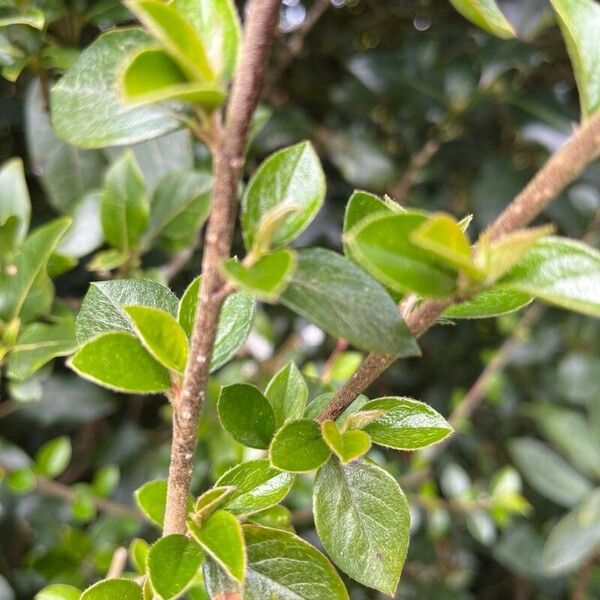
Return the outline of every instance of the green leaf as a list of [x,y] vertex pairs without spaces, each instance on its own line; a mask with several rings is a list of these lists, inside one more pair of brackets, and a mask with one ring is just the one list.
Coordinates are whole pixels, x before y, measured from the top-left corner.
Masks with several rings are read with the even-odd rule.
[[38,287],[47,283],[50,287],[50,297],[46,294],[34,311],[30,305],[27,316],[30,318],[47,310],[52,299],[51,294],[52,287],[45,274],[46,265],[53,251],[71,223],[70,217],[63,217],[54,220],[38,228],[28,236],[19,250],[13,257],[10,265],[0,272],[0,319],[8,321],[21,314],[22,319],[26,318],[20,313],[25,312],[25,304],[30,294],[35,295]]
[[417,344],[408,331],[393,300],[381,285],[361,269],[342,256],[329,250],[314,248],[299,251],[297,268],[289,285],[279,300],[290,309],[313,322],[332,336],[345,339],[359,348],[376,352],[406,356],[418,355],[419,351]]
[[2,164],[0,171],[0,226],[5,225],[9,217],[13,216],[16,220],[14,234],[8,247],[12,249],[21,244],[25,237],[29,228],[31,209],[31,204],[24,173],[23,164],[21,158],[14,158]]
[[287,508],[281,505],[277,505],[255,514],[250,517],[250,521],[257,524],[278,529],[291,530],[292,512]]
[[486,32],[503,39],[508,39],[516,36],[516,33],[512,26],[506,19],[496,4],[495,0],[450,0],[457,11],[474,24]]
[[151,206],[150,224],[145,237],[146,244],[156,237],[160,244],[168,250],[177,250],[194,243],[199,228],[204,224],[210,212],[212,179],[210,175],[202,172],[188,170],[170,173],[161,179],[152,197]]
[[29,468],[24,467],[11,471],[6,478],[6,482],[12,493],[19,494],[26,494],[36,488],[37,480],[34,472]]
[[433,253],[417,246],[411,240],[414,233],[427,222],[428,216],[418,213],[403,213],[392,215],[375,215],[362,221],[345,235],[345,241],[350,249],[354,258],[373,276],[391,289],[404,293],[414,292],[425,297],[447,297],[453,294],[456,288],[456,272],[444,263]]
[[101,497],[108,497],[113,493],[119,484],[120,476],[120,471],[118,466],[113,464],[108,464],[99,468],[94,475],[92,482],[92,487],[95,494]]
[[[138,506],[150,522],[162,529],[166,507],[167,487],[167,480],[155,480],[146,483],[136,490],[134,495]],[[193,511],[193,499],[190,495],[188,498],[188,512]]]
[[149,577],[154,591],[164,600],[168,600],[179,597],[193,582],[204,559],[204,554],[196,542],[180,534],[173,534],[162,538],[152,545],[148,554],[147,563]]
[[356,459],[367,453],[371,446],[371,442],[368,434],[356,428],[342,433],[334,421],[328,420],[321,424],[322,437],[330,449],[340,460],[344,464]]
[[[246,293],[241,292],[232,294],[226,299],[221,309],[211,364],[211,372],[215,371],[231,359],[242,346],[251,330],[254,318],[256,303],[253,297]],[[192,334],[197,307],[199,289],[201,277],[197,277],[186,289],[179,304],[178,321],[189,336]]]
[[134,538],[129,547],[129,559],[138,574],[145,574],[147,570],[147,562],[150,545],[145,540],[138,538]]
[[291,361],[272,377],[265,391],[265,395],[269,401],[274,411],[277,429],[290,420],[300,419],[303,415],[308,397],[308,388],[302,375],[294,363]]
[[541,557],[542,566],[546,572],[552,575],[557,575],[569,572],[584,564],[587,559],[594,555],[600,543],[600,489],[595,489],[584,499],[582,503],[559,521],[550,532]]
[[143,600],[142,589],[140,585],[132,580],[115,578],[104,580],[97,583],[86,589],[82,594],[80,600]]
[[232,486],[236,488],[227,498],[222,507],[235,514],[244,516],[264,510],[278,504],[285,498],[291,487],[295,476],[271,467],[267,459],[259,459],[244,462],[235,466],[220,477],[214,486]]
[[156,282],[149,280],[126,279],[91,283],[89,288],[83,300],[81,308],[77,318],[76,334],[80,344],[92,338],[105,333],[117,331],[133,332],[131,321],[124,311],[124,306],[137,305],[159,308],[176,317],[178,308],[178,299],[168,288]]
[[73,586],[65,584],[52,584],[45,587],[35,595],[34,600],[80,600],[81,592],[79,589]]
[[5,27],[13,25],[26,25],[39,30],[44,29],[45,17],[44,12],[40,9],[34,6],[11,6],[10,5],[0,7],[0,27]]
[[232,0],[174,0],[173,4],[186,19],[195,29],[198,35],[203,41],[209,61],[213,69],[222,80],[228,80],[233,76],[241,43],[241,27],[235,4]]
[[237,581],[243,582],[246,566],[246,557],[245,546],[240,523],[232,514],[224,510],[218,510],[208,517],[200,527],[190,520],[188,524],[188,528],[191,535],[207,554],[211,556],[226,572],[230,576]]
[[453,432],[452,427],[441,415],[427,404],[406,397],[383,397],[366,403],[361,409],[362,411],[381,410],[386,412],[363,428],[369,435],[374,443],[401,450],[414,450],[423,448],[438,442]]
[[100,213],[101,199],[102,195],[100,190],[94,190],[87,193],[71,204],[68,213],[73,218],[73,223],[59,244],[58,251],[65,255],[77,258],[85,256],[100,247],[104,241]]
[[142,306],[129,306],[124,309],[131,319],[137,335],[148,352],[165,367],[182,374],[187,363],[188,353],[188,340],[185,332],[174,317],[170,314],[160,309]]
[[152,41],[149,35],[136,28],[114,29],[101,35],[83,51],[76,62],[51,90],[52,121],[58,137],[78,146],[98,148],[102,146],[131,144],[154,138],[180,127],[180,121],[173,115],[157,107],[137,107],[129,105],[121,99],[116,83],[126,57]]
[[202,41],[191,24],[177,9],[173,4],[166,4],[157,0],[129,0],[126,4],[145,27],[173,59],[191,81],[213,81],[215,77],[211,67]]
[[451,306],[444,312],[444,316],[454,319],[475,319],[496,317],[516,311],[530,304],[533,299],[530,295],[499,288],[493,288],[477,294],[470,300]]
[[509,447],[511,455],[516,464],[522,472],[525,479],[535,490],[547,498],[565,507],[572,507],[580,501],[591,491],[591,484],[576,471],[561,457],[544,444],[534,439],[526,438],[520,438],[511,441]]
[[159,102],[177,101],[194,104],[198,104],[206,108],[212,109],[220,105],[225,97],[225,93],[214,84],[208,84],[204,82],[190,82],[175,61],[163,50],[150,47],[141,50],[131,56],[125,67],[119,84],[123,98],[128,102],[140,105]]
[[222,388],[218,402],[218,409],[219,417],[224,428],[235,440],[244,445],[252,448],[267,449],[276,429],[274,412],[267,398],[254,386],[247,384],[233,384]]
[[600,107],[600,79],[598,75],[600,68],[600,48],[598,44],[598,31],[600,27],[600,6],[594,0],[550,0],[554,8],[573,67],[579,93],[582,116],[584,120],[590,118]]
[[537,242],[511,271],[497,283],[499,287],[530,295],[557,306],[592,316],[600,316],[600,252],[581,242],[559,237],[547,237]]
[[101,152],[97,150],[84,150],[68,144],[58,138],[52,126],[40,89],[39,83],[35,81],[28,89],[25,107],[25,130],[28,150],[33,171],[38,176],[47,196],[49,203],[59,212],[69,211],[73,214],[75,223],[77,223],[76,215],[71,211],[75,210],[75,204],[87,193],[102,185],[106,162]]
[[[311,545],[292,533],[250,524],[242,526],[247,549],[248,563],[245,581],[240,597],[246,600],[264,600],[268,598],[278,598],[278,600],[348,600],[349,597],[339,576],[329,561]],[[224,591],[235,592],[230,583],[224,581],[213,563],[207,561],[204,572],[206,586],[212,598],[218,598]]]
[[224,502],[228,496],[229,496],[236,490],[235,486],[218,486],[210,489],[203,493],[196,501],[194,505],[194,512],[191,518],[199,525],[209,516],[215,512]]
[[75,350],[77,345],[75,337],[75,325],[73,319],[66,319],[54,324],[35,323],[25,326],[20,332],[16,345],[9,355],[7,363],[7,376],[11,379],[21,381],[30,377],[37,371],[54,358],[68,355]]
[[311,222],[321,207],[325,194],[325,179],[318,156],[309,142],[303,142],[275,152],[262,163],[249,182],[242,200],[242,226],[246,248],[251,249],[254,245],[256,231],[263,216],[276,206],[283,204],[293,204],[299,209],[287,217],[272,240],[273,247],[284,245],[296,238]]
[[106,175],[101,207],[101,218],[105,239],[113,246],[127,254],[132,250],[136,248],[149,223],[149,203],[142,174],[132,153],[127,151],[111,166]]
[[56,478],[64,472],[68,465],[71,459],[71,442],[69,438],[65,436],[61,436],[50,441],[44,444],[37,452],[34,460],[36,473],[51,478]]
[[122,332],[110,332],[97,337],[81,346],[67,364],[82,377],[100,385],[120,392],[136,394],[147,394],[163,392],[169,389],[171,384],[168,370],[154,360],[137,338],[131,334]]
[[120,250],[112,248],[104,251],[96,252],[87,265],[87,269],[92,272],[106,272],[117,268],[126,263],[129,257]]
[[226,278],[234,284],[237,288],[250,293],[267,302],[275,302],[288,284],[296,267],[295,253],[288,249],[283,249],[261,256],[248,267],[234,259],[227,260],[222,266],[222,270]]
[[408,502],[394,478],[380,467],[366,460],[358,460],[342,466],[335,456],[318,471],[314,485],[313,508],[317,532],[325,549],[336,565],[358,582],[392,596],[395,592],[406,556],[408,547],[410,519]]
[[307,472],[316,469],[325,463],[331,455],[331,451],[323,439],[320,426],[317,422],[309,419],[301,419],[287,422],[275,435],[269,449],[270,464],[279,469],[290,472]]

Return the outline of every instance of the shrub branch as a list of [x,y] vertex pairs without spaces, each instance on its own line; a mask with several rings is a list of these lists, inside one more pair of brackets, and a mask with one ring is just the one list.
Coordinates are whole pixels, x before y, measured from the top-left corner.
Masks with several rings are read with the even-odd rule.
[[192,474],[198,422],[207,382],[220,309],[227,295],[219,268],[222,261],[229,258],[237,208],[237,188],[243,163],[250,122],[258,101],[271,42],[279,8],[279,0],[250,0],[244,30],[244,43],[233,84],[223,128],[218,118],[213,119],[214,137],[214,180],[212,210],[206,232],[202,268],[203,280],[199,293],[197,318],[192,336],[190,355],[181,390],[173,396],[173,436],[164,527],[164,535],[186,532],[187,502]]

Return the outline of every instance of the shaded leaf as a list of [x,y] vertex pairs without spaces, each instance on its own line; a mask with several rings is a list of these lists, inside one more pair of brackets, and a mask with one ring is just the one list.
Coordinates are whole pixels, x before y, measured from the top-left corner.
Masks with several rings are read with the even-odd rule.
[[274,411],[277,430],[286,422],[290,420],[299,419],[302,417],[308,396],[308,388],[302,375],[294,363],[291,361],[277,373],[273,377],[267,386],[265,393]]

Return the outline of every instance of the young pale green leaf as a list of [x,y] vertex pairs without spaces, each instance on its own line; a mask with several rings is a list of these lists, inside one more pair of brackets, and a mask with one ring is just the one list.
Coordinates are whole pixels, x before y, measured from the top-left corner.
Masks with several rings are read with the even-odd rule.
[[128,0],[127,6],[173,59],[182,71],[190,80],[210,82],[214,80],[215,76],[209,63],[203,43],[190,23],[178,10],[176,6],[155,0]]
[[231,495],[236,490],[236,486],[216,486],[203,493],[196,501],[194,505],[194,511],[192,518],[196,524],[200,524],[225,502],[227,497]]
[[173,534],[161,538],[150,548],[147,559],[148,574],[153,588],[160,598],[164,600],[169,600],[180,597],[193,582],[204,559],[204,554],[196,542],[181,534]]
[[300,419],[286,423],[276,434],[271,443],[269,450],[269,457],[272,465],[277,468],[289,472],[307,472],[316,469],[325,463],[331,455],[331,451],[323,439],[319,425],[316,421],[308,419]]
[[10,379],[22,381],[30,377],[37,371],[54,358],[68,355],[75,350],[77,344],[75,336],[75,319],[65,319],[55,324],[33,323],[24,327],[19,334],[16,344],[9,355],[7,362],[7,374]]
[[11,471],[6,478],[6,482],[11,492],[15,494],[25,494],[35,489],[37,482],[36,476],[32,469],[24,467]]
[[581,242],[559,237],[548,237],[538,241],[509,273],[498,282],[498,287],[533,296],[547,303],[592,316],[600,316],[600,252]]
[[281,302],[290,309],[313,322],[332,336],[345,339],[359,348],[382,353],[412,356],[419,354],[418,346],[408,331],[393,300],[381,285],[361,269],[344,257],[329,250],[315,248],[298,251],[297,268],[287,288],[281,296]]
[[[354,412],[347,415],[348,416],[341,415],[336,422],[336,423],[340,424],[341,431],[348,431],[354,429],[364,429],[369,424],[377,419],[384,414],[385,411],[380,409],[374,409],[372,410],[358,410],[358,412]],[[363,405],[368,401],[367,399]]]
[[566,460],[540,441],[530,438],[520,438],[511,441],[509,447],[511,456],[523,474],[526,481],[539,493],[560,505],[571,508],[576,505],[591,491],[592,487],[588,481],[568,464]]
[[218,510],[211,515],[199,526],[192,521],[188,521],[188,529],[192,537],[202,548],[208,554],[223,568],[228,575],[237,581],[243,582],[246,566],[246,554],[242,528],[236,517],[224,510]]
[[121,97],[116,83],[124,60],[127,56],[152,42],[150,35],[136,28],[113,29],[100,36],[83,51],[76,62],[51,90],[52,120],[57,135],[70,143],[89,148],[97,148],[106,146],[131,144],[151,139],[179,128],[181,124],[177,117],[155,106],[138,107],[127,104]]
[[107,173],[101,203],[101,218],[105,239],[113,246],[126,253],[136,248],[149,223],[149,203],[142,174],[132,153],[127,151],[111,166]]
[[401,450],[417,450],[438,442],[451,434],[453,430],[449,423],[436,411],[427,404],[406,397],[383,397],[366,403],[361,410],[367,411],[376,410],[386,411],[381,416],[367,425],[364,429],[369,435],[374,443]]
[[308,396],[308,388],[302,375],[292,360],[273,376],[265,391],[265,395],[269,401],[275,414],[276,428],[279,429],[286,422],[292,420],[299,419],[303,416],[304,410]]
[[147,569],[147,562],[150,546],[147,541],[140,538],[134,538],[130,544],[128,553],[130,561],[138,574],[145,574]]
[[95,473],[92,482],[92,487],[95,494],[101,497],[108,497],[114,492],[118,485],[120,478],[120,471],[118,466],[114,464],[108,464],[99,468]]
[[284,499],[289,491],[294,480],[294,476],[289,473],[281,471],[272,467],[267,459],[258,459],[241,463],[228,471],[216,482],[215,486],[234,486],[235,490],[226,499],[222,507],[237,515],[249,515],[266,509],[276,505]]
[[470,242],[457,221],[448,214],[434,214],[412,232],[409,239],[413,244],[432,253],[445,263],[458,270],[466,273],[474,279],[481,279],[483,274],[474,263]]
[[486,32],[503,39],[508,39],[516,36],[516,32],[510,23],[506,19],[498,7],[495,0],[450,0],[458,12],[474,24]]
[[358,582],[392,596],[396,589],[408,549],[410,520],[409,506],[405,496],[393,477],[379,466],[364,460],[358,460],[342,466],[333,456],[317,473],[314,489],[313,508],[317,532],[325,549],[336,565]]
[[[22,320],[27,320],[47,310],[52,300],[52,287],[45,272],[46,266],[51,255],[71,223],[71,218],[63,217],[54,220],[38,228],[28,236],[11,261],[4,269],[0,269],[0,319],[8,321],[20,315]],[[35,306],[31,305],[27,306],[27,300],[35,300]],[[34,297],[41,292],[41,297]]]
[[[256,303],[253,297],[243,291],[229,295],[221,309],[211,364],[211,372],[216,370],[230,360],[244,343],[251,329],[255,313]],[[198,302],[198,294],[201,281],[201,277],[196,277],[185,291],[179,303],[178,316],[178,321],[190,337],[193,330]]]
[[276,429],[275,414],[267,398],[254,386],[247,384],[233,384],[222,388],[218,402],[218,414],[224,428],[235,440],[244,445],[253,448],[264,449],[268,448]]
[[142,587],[133,580],[116,578],[103,580],[86,589],[82,594],[80,600],[143,600]]
[[[141,510],[151,523],[155,524],[157,527],[162,528],[163,524],[166,505],[167,487],[167,480],[155,480],[146,483],[135,491],[135,498],[138,505]],[[190,495],[188,498],[188,512],[193,510],[193,499]]]
[[287,508],[281,505],[277,505],[255,514],[250,517],[250,521],[256,524],[278,529],[291,530],[292,512]]
[[499,288],[492,288],[477,294],[470,300],[451,306],[444,312],[444,316],[454,319],[475,319],[496,317],[516,311],[530,304],[534,297],[530,295]]
[[356,429],[352,429],[342,433],[334,421],[328,420],[321,424],[322,433],[322,437],[330,449],[339,459],[344,464],[356,459],[367,453],[371,446],[371,442],[368,434],[363,431]]
[[0,169],[0,226],[4,225],[11,216],[15,217],[15,228],[9,248],[13,249],[25,239],[29,226],[31,210],[31,204],[24,173],[23,163],[20,157],[4,162]]
[[127,254],[115,248],[109,249],[95,253],[86,266],[89,272],[98,272],[100,273],[109,271],[118,268],[127,262],[128,258]]
[[267,211],[261,218],[254,235],[254,241],[252,253],[258,256],[268,253],[270,251],[274,238],[289,216],[300,211],[301,207],[291,203],[277,204]]
[[182,374],[187,363],[188,351],[188,340],[185,332],[174,317],[161,309],[143,306],[129,306],[124,309],[131,319],[135,332],[148,352],[165,367]]
[[226,278],[238,288],[254,295],[265,302],[275,302],[288,284],[296,267],[296,259],[294,251],[287,249],[283,249],[261,256],[249,266],[245,265],[234,259],[227,260],[222,266],[222,270]]
[[600,79],[598,75],[600,68],[600,46],[598,42],[598,32],[600,28],[600,7],[595,0],[550,0],[556,14],[569,55],[572,63],[579,94],[582,116],[584,120],[590,118],[600,107]]
[[289,203],[294,205],[299,209],[289,215],[280,226],[277,234],[272,237],[273,247],[284,245],[296,238],[311,222],[321,207],[325,194],[325,179],[318,156],[309,142],[303,142],[278,151],[265,160],[250,180],[242,200],[242,224],[245,244],[248,249],[253,248],[257,229],[263,216],[277,205]]
[[225,97],[225,93],[214,84],[202,82],[190,82],[175,61],[163,50],[150,47],[142,49],[131,57],[125,67],[119,84],[123,98],[128,102],[139,105],[160,102],[176,101],[193,104],[197,104],[209,109],[213,109],[221,104]]
[[73,586],[65,584],[52,584],[45,587],[35,595],[34,600],[80,600],[81,595],[81,591],[77,588]]
[[144,239],[147,245],[152,239],[158,239],[159,244],[169,251],[176,251],[193,243],[197,234],[198,229],[205,223],[210,211],[212,178],[209,173],[189,170],[169,173],[161,179],[152,197],[150,212],[150,224]]
[[95,282],[91,284],[83,300],[81,308],[77,318],[76,330],[78,343],[83,343],[99,335],[113,331],[133,332],[132,322],[124,312],[124,306],[137,305],[159,308],[176,317],[178,309],[178,299],[166,286],[150,280],[124,279],[99,282]]
[[252,524],[243,525],[243,532],[246,543],[248,561],[244,585],[240,586],[228,581],[214,562],[206,560],[204,571],[205,583],[211,598],[228,597],[227,594],[237,594],[245,600],[264,600],[268,598],[277,598],[283,600],[348,600],[349,597],[342,581],[330,562],[310,544],[292,533]]
[[139,340],[131,334],[123,332],[110,332],[97,337],[85,343],[73,356],[67,364],[81,376],[100,385],[120,392],[136,394],[147,394],[163,392],[169,389],[171,384],[169,372],[150,355]]
[[417,246],[411,241],[413,233],[426,223],[428,219],[426,215],[412,212],[392,215],[378,214],[363,220],[345,235],[345,241],[350,249],[354,258],[373,276],[391,289],[404,293],[414,292],[425,297],[448,297],[456,290],[456,271],[442,261],[433,253]]
[[50,441],[44,444],[37,452],[34,460],[36,473],[51,478],[55,478],[62,474],[67,467],[71,459],[72,452],[70,439],[65,436],[61,436]]
[[174,0],[173,4],[185,18],[195,29],[199,37],[203,41],[210,64],[217,75],[223,80],[231,79],[237,62],[238,54],[241,43],[241,28],[239,18],[235,4],[232,0]]

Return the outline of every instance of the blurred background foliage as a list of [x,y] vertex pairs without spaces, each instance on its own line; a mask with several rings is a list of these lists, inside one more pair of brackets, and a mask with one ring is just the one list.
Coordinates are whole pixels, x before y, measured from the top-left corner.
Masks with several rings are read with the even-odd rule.
[[[579,118],[578,100],[568,57],[548,3],[543,0],[507,0],[499,3],[521,38],[507,42],[487,36],[460,17],[446,0],[336,0],[332,2],[285,0],[260,119],[265,125],[252,142],[247,173],[276,148],[305,139],[313,140],[327,172],[327,204],[297,245],[321,244],[338,250],[344,206],[353,188],[388,194],[406,206],[448,211],[460,217],[472,212],[471,239],[492,220],[567,136]],[[600,597],[600,566],[594,562],[600,546],[600,323],[582,316],[535,306],[495,320],[451,322],[430,332],[422,339],[423,358],[398,361],[373,388],[371,396],[407,395],[429,403],[453,421],[458,433],[443,447],[408,456],[373,450],[370,456],[398,476],[411,501],[413,538],[397,599],[589,599]],[[82,586],[106,574],[115,549],[137,536],[153,540],[157,534],[136,515],[131,494],[145,481],[166,476],[170,434],[170,411],[157,399],[112,394],[78,378],[58,358],[24,379],[4,375],[0,389],[0,463],[5,477],[0,487],[0,600],[32,598],[40,587],[54,581]],[[28,4],[30,21],[45,14],[45,25],[5,24],[0,7],[0,161],[22,157],[32,204],[32,228],[66,212],[75,216],[78,235],[70,235],[60,251],[69,264],[53,261],[57,299],[42,323],[69,323],[90,281],[110,276],[112,254],[91,254],[104,247],[94,197],[119,149],[77,151],[54,138],[43,103],[53,81],[100,32],[131,18],[117,1],[42,0]],[[361,355],[280,307],[262,306],[248,341],[234,361],[215,374],[199,433],[200,445],[194,475],[194,491],[198,493],[241,458],[243,450],[216,425],[214,401],[220,385],[244,380],[262,386],[290,360],[294,360],[309,380],[311,399],[340,385],[358,365]],[[554,202],[541,220],[554,222],[560,233],[599,245],[600,165],[594,164]],[[161,237],[123,267],[129,275],[168,279],[178,295],[198,271],[200,251],[187,252],[196,230]],[[149,190],[165,175],[193,167],[207,174],[210,168],[208,151],[184,132],[133,148]],[[294,528],[316,544],[310,512],[310,487],[300,476],[287,502]],[[351,583],[352,599],[377,598],[377,594]]]

